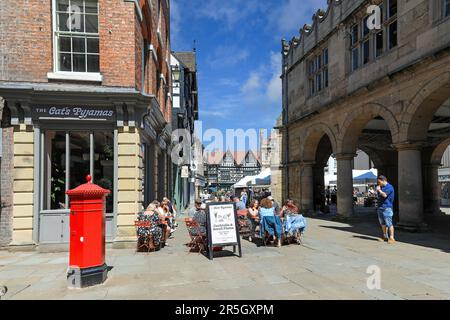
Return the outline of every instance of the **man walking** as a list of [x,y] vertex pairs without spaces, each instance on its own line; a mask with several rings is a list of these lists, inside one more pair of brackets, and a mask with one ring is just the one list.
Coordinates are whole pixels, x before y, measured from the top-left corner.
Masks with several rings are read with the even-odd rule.
[[382,175],[380,175],[377,180],[377,184],[378,206],[377,210],[378,216],[379,221],[382,227],[383,235],[383,241],[388,241],[389,245],[395,243],[393,221],[392,222],[393,214],[393,205],[395,194],[393,186],[389,184],[386,177]]

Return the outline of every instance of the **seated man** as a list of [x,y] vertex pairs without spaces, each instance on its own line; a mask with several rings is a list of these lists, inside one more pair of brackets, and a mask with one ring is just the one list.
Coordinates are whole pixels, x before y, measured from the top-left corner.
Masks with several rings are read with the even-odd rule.
[[232,196],[231,199],[231,201],[236,203],[236,209],[237,211],[244,210],[246,209],[246,205],[236,196]]

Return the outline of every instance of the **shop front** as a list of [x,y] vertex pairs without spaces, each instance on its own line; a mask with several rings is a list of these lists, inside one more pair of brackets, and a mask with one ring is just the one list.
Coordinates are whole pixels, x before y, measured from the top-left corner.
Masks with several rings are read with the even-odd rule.
[[13,235],[11,245],[44,244],[63,244],[69,242],[70,199],[66,196],[66,191],[84,183],[87,175],[91,175],[94,183],[111,192],[106,201],[106,241],[111,242],[133,241],[135,236],[134,223],[136,213],[142,210],[144,205],[157,195],[163,195],[167,191],[168,175],[163,164],[168,160],[169,151],[166,143],[170,138],[170,132],[154,97],[144,97],[138,93],[104,92],[68,92],[60,93],[52,91],[44,93],[33,90],[27,93],[27,100],[17,91],[11,90],[5,93],[7,105],[11,113],[11,125],[14,129],[14,160],[10,167],[14,174],[13,195]]
[[[68,242],[69,213],[70,205],[69,200],[65,192],[84,183],[87,175],[91,175],[93,182],[105,189],[110,190],[110,194],[106,199],[106,238],[110,241],[114,239],[115,205],[115,197],[117,193],[117,162],[115,146],[117,139],[117,129],[110,119],[104,118],[104,122],[96,123],[96,118],[88,118],[94,120],[91,124],[80,127],[76,122],[65,122],[59,119],[48,120],[40,122],[40,130],[39,153],[35,155],[40,158],[39,181],[38,191],[39,195],[39,243],[51,243]],[[104,108],[105,112],[114,114],[113,110]],[[48,110],[56,107],[43,107]]]

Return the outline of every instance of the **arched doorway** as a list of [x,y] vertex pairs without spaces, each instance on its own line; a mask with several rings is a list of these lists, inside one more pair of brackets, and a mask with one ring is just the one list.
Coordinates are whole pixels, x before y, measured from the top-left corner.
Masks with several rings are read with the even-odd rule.
[[[371,160],[371,166],[377,169],[377,174],[381,174],[385,175],[393,186],[397,188],[397,154],[393,144],[398,138],[398,127],[397,122],[393,114],[386,108],[377,104],[370,104],[362,107],[357,110],[348,117],[343,127],[338,146],[337,162],[338,200],[338,214],[343,217],[347,218],[354,214],[354,199],[353,194],[354,190],[352,173],[354,168],[354,159],[357,154],[357,150],[361,150],[365,152]],[[368,194],[365,196],[369,197],[368,190],[364,190]]]
[[302,147],[302,158],[300,178],[301,182],[301,208],[306,212],[314,211],[321,206],[325,204],[325,178],[324,180],[325,170],[329,159],[336,149],[336,142],[334,133],[329,127],[323,124],[317,124],[308,129],[305,136]]
[[450,74],[445,72],[424,85],[414,98],[408,104],[402,120],[402,125],[400,133],[400,143],[398,147],[398,154],[400,167],[399,176],[400,226],[406,229],[419,230],[426,227],[425,223],[429,214],[435,214],[440,212],[440,195],[438,174],[443,154],[448,144],[447,140],[450,136]]
[[441,104],[434,114],[427,130],[426,137],[423,142],[422,153],[423,196],[425,219],[426,221],[427,215],[436,215],[441,213],[441,205],[446,206],[450,205],[448,190],[450,183],[450,147],[450,98]]

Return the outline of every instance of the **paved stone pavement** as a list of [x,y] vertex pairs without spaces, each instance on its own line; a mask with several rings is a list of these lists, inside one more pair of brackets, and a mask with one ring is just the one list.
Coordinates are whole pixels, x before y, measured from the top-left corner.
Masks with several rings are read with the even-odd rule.
[[[243,258],[232,256],[217,257],[212,261],[196,253],[189,253],[184,245],[188,239],[185,229],[181,227],[169,242],[169,246],[156,253],[136,253],[130,249],[107,249],[107,264],[113,267],[105,284],[87,289],[66,289],[67,253],[18,252],[0,251],[0,283],[10,288],[4,299],[247,299],[446,299],[450,299],[450,234],[425,233],[421,234],[397,232],[398,244],[390,245],[377,241],[378,229],[375,219],[347,224],[324,219],[308,218],[309,224],[303,246],[293,245],[280,248],[270,247],[259,247],[247,241],[243,241]],[[366,284],[368,276],[367,267],[377,265],[381,271],[381,290],[369,290]]]

